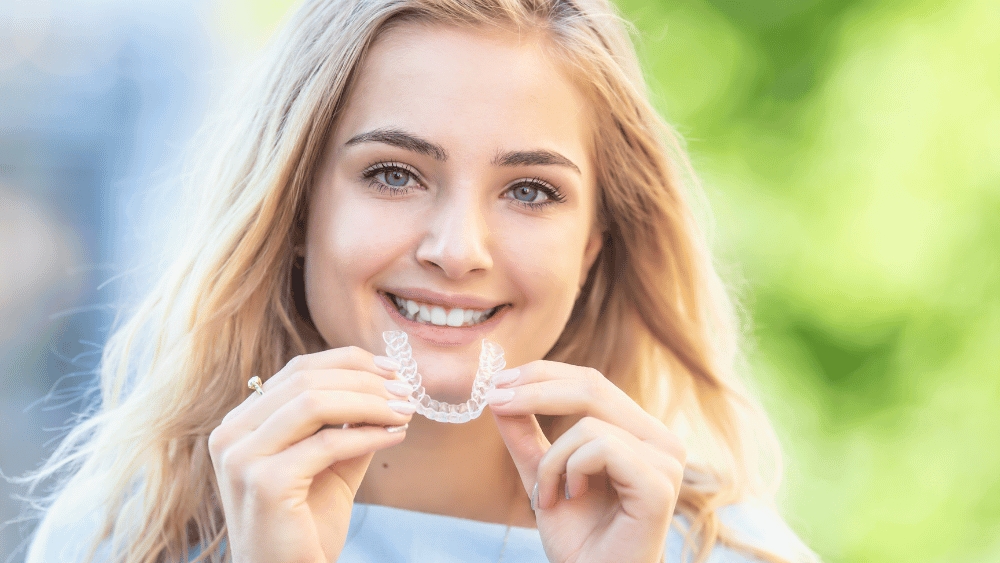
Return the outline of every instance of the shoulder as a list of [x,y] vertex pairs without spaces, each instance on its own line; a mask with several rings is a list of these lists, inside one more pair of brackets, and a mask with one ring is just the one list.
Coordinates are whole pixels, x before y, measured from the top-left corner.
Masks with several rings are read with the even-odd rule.
[[26,555],[25,563],[82,563],[88,561],[95,563],[102,563],[109,560],[109,545],[105,542],[98,546],[93,559],[89,559],[102,522],[96,512],[83,510],[69,518],[64,518],[62,512],[50,510],[42,520],[34,533]]
[[[737,540],[776,555],[791,563],[819,563],[819,557],[805,545],[775,509],[763,503],[755,502],[745,502],[721,507],[717,512],[721,523],[731,531]],[[707,563],[757,563],[761,561],[750,553],[718,543],[713,549]],[[667,546],[668,560],[680,561],[683,544],[683,531],[687,529],[688,523],[684,517],[677,517],[682,528],[672,527]]]

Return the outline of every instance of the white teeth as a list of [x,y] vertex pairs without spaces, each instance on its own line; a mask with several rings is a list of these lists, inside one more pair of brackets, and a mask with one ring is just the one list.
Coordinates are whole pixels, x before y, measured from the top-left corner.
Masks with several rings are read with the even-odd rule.
[[448,312],[446,321],[447,325],[453,327],[457,327],[462,325],[464,320],[464,311],[459,308],[455,308]]
[[482,311],[458,308],[445,309],[444,307],[424,304],[411,300],[392,295],[392,299],[402,315],[408,319],[440,326],[448,326],[453,327],[470,326],[481,323],[490,313],[496,311],[496,307]]
[[438,306],[434,306],[430,311],[431,315],[431,323],[438,326],[442,326],[446,325],[447,318],[447,314],[443,308]]

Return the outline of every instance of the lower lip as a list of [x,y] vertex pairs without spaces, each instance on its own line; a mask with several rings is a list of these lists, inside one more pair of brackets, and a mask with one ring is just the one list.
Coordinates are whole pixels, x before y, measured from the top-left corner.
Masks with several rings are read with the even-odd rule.
[[445,346],[464,346],[479,342],[495,329],[501,319],[511,307],[505,306],[485,322],[472,326],[455,327],[426,324],[408,319],[401,314],[388,296],[379,291],[378,295],[393,321],[411,337],[416,337],[434,345]]

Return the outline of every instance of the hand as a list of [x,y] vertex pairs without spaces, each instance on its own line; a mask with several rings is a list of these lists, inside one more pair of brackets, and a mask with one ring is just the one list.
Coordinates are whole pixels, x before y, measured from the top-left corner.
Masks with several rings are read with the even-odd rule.
[[[649,414],[596,370],[551,361],[537,361],[496,374],[497,389],[487,393],[487,400],[535,510],[537,526],[548,558],[553,563],[614,562],[650,562],[661,561],[686,462],[686,450],[681,440],[659,420]],[[582,417],[551,445],[538,425],[536,414]]]
[[[392,382],[394,372],[375,366],[373,354],[351,346],[297,357],[264,384],[264,395],[254,393],[229,413],[209,437],[209,449],[219,486],[228,532],[228,546],[235,562],[324,563],[337,560],[346,538],[354,497],[375,451],[403,441],[406,432],[388,432],[385,427],[407,424],[413,414],[412,407],[399,396],[406,384],[400,381]],[[343,424],[366,425],[342,429]]]

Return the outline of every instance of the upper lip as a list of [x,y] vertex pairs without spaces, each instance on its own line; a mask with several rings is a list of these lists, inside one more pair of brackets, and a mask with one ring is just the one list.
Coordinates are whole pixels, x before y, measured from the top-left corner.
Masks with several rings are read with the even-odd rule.
[[425,289],[411,288],[388,288],[383,291],[404,299],[450,308],[474,309],[479,310],[487,310],[506,303],[472,295],[448,294]]

